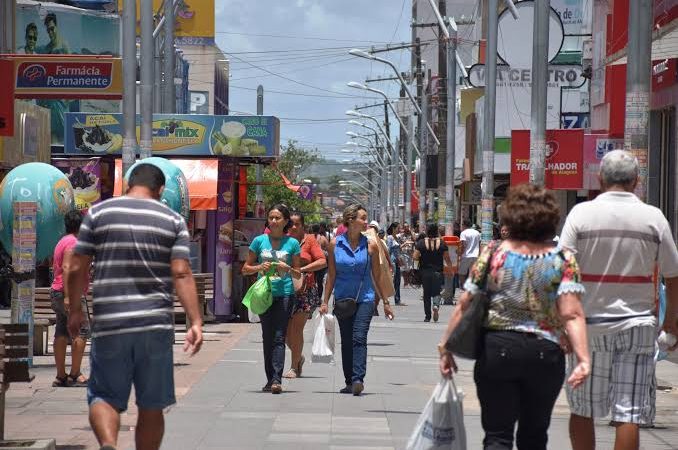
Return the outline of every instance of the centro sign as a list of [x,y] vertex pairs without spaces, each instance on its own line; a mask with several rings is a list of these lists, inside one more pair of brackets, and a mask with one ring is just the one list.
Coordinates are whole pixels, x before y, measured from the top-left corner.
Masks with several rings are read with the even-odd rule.
[[[548,71],[548,79],[549,87],[572,87],[581,85],[584,80],[581,78],[582,70],[581,66],[561,66],[551,65]],[[505,65],[498,65],[496,85],[510,87],[527,87],[531,86],[532,78],[532,73],[531,69],[525,69],[515,68]],[[485,66],[481,64],[476,64],[469,69],[468,74],[468,79],[471,85],[475,87],[485,87]]]

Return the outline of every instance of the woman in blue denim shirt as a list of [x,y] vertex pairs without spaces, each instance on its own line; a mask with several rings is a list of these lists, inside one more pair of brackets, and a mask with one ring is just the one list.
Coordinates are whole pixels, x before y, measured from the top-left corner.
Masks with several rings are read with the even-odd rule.
[[395,304],[398,305],[401,303],[401,295],[400,291],[401,279],[401,246],[397,239],[397,236],[400,226],[398,222],[394,222],[388,227],[386,243],[388,248],[391,261],[393,268],[393,283],[395,292],[394,299]]
[[[343,211],[343,223],[348,228],[347,232],[333,239],[328,250],[328,271],[324,294],[323,303],[320,309],[320,314],[327,314],[330,295],[334,292],[335,301],[350,298],[356,299],[357,303],[356,311],[350,318],[338,319],[341,337],[342,362],[345,381],[345,386],[339,393],[352,393],[356,396],[360,395],[364,388],[364,378],[366,373],[367,351],[367,336],[374,309],[375,289],[378,294],[383,291],[381,286],[373,284],[373,279],[378,281],[380,268],[378,255],[379,249],[376,242],[370,240],[361,233],[367,228],[367,213],[364,207],[352,204]],[[384,315],[392,321],[394,317],[387,299],[384,299]]]
[[264,274],[275,264],[276,273],[270,277],[273,297],[273,302],[270,308],[264,313],[260,315],[262,331],[265,366],[267,382],[262,391],[277,394],[282,392],[282,375],[285,359],[285,345],[288,322],[291,316],[294,303],[294,288],[292,277],[296,279],[301,278],[300,265],[300,246],[297,240],[287,235],[287,231],[291,226],[291,216],[288,208],[283,205],[275,205],[268,212],[268,227],[271,233],[258,236],[251,243],[247,260],[242,269],[243,275]]

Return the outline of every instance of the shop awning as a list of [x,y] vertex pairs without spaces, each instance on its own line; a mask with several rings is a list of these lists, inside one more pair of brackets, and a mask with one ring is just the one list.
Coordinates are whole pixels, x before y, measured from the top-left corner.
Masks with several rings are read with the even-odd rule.
[[[188,185],[191,210],[217,210],[217,193],[218,159],[199,160],[177,159],[171,159],[171,162],[178,166],[184,174],[187,180]],[[122,192],[122,159],[116,159],[115,170],[115,181],[114,196],[120,196]]]

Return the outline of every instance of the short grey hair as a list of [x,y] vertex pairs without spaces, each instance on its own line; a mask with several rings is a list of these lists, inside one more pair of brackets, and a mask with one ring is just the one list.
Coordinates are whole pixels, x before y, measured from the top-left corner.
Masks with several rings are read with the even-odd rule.
[[613,150],[605,155],[601,161],[600,170],[600,174],[601,180],[605,185],[610,186],[614,185],[627,186],[633,184],[639,176],[639,167],[638,160],[628,152],[623,150]]

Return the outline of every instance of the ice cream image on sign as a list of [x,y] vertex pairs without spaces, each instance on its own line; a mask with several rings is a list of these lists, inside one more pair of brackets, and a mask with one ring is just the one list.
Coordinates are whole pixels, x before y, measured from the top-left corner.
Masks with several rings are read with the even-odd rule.
[[232,264],[223,261],[218,264],[218,268],[222,271],[221,274],[221,287],[224,300],[231,298],[231,284]]
[[225,137],[226,143],[223,147],[222,154],[233,156],[244,156],[244,150],[241,146],[242,136],[244,136],[246,132],[246,127],[239,122],[231,121],[224,121],[221,127],[221,134]]

